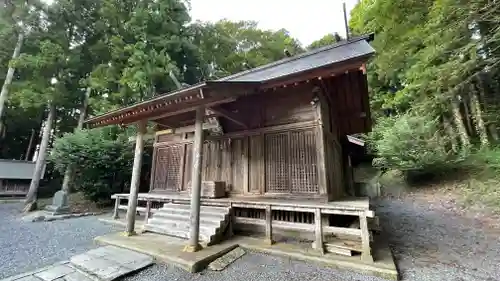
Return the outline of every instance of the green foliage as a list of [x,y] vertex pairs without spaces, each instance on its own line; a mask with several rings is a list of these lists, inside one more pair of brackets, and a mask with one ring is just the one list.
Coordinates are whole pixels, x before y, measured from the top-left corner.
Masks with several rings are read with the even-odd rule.
[[128,142],[126,135],[120,133],[116,127],[108,127],[96,129],[80,131],[73,133],[68,133],[61,137],[55,140],[49,160],[53,163],[56,170],[63,174],[70,164],[75,164],[77,169],[76,181],[74,184],[75,189],[84,193],[87,198],[93,201],[108,200],[112,194],[123,191],[124,187],[128,185],[130,180],[133,160],[133,143]]
[[377,155],[374,161],[374,165],[385,168],[406,171],[419,171],[423,172],[432,171],[439,171],[451,166],[457,161],[450,149],[448,149],[447,140],[441,133],[437,126],[438,122],[427,116],[418,116],[411,113],[402,115],[379,119],[370,136],[370,145]]
[[318,48],[333,44],[343,39],[337,34],[339,33],[331,34],[331,33],[324,36],[320,39],[313,42],[308,46],[307,47],[308,50],[312,50]]
[[257,23],[252,21],[245,21],[233,22],[226,20],[222,20],[215,23],[206,23],[198,22],[192,25],[191,28],[194,38],[194,44],[200,47],[199,51],[204,65],[206,65],[204,76],[205,80],[219,78],[278,60],[285,57],[284,50],[286,49],[293,55],[302,52],[303,50],[298,41],[289,35],[288,30],[282,29],[277,31],[263,30],[257,28]]

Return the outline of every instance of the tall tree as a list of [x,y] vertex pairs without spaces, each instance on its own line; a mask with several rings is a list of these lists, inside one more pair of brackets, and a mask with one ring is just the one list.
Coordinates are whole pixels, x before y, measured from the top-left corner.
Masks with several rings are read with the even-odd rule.
[[[28,1],[4,1],[2,4],[2,9],[0,12],[0,25],[3,25],[3,29],[2,35],[7,36],[10,34],[17,34],[17,42],[14,48],[12,56],[12,60],[16,60],[19,56],[24,39],[24,32],[23,25],[26,24],[27,18],[29,14],[29,8]],[[0,139],[4,134],[4,124],[3,117],[5,114],[6,103],[8,95],[8,91],[13,79],[15,68],[9,63],[8,69],[0,94]],[[7,28],[4,28],[6,24]]]
[[342,40],[343,40],[340,35],[336,32],[334,34],[330,33],[315,41],[314,41],[308,46],[307,47],[308,50],[312,50],[318,48],[333,44]]
[[287,30],[283,29],[276,31],[266,30],[262,30],[257,27],[257,23],[252,21],[246,21],[232,22],[227,20],[223,20],[215,23],[208,23],[198,22],[192,25],[191,28],[195,45],[199,46],[203,65],[207,66],[203,74],[205,80],[219,78],[281,59],[285,57],[284,50],[286,49],[293,55],[304,52],[298,41],[291,36]]

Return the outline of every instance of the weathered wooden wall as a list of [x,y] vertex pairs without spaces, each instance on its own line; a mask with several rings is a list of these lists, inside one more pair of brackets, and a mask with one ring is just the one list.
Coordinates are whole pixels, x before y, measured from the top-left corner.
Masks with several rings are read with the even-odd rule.
[[339,136],[343,136],[351,134],[369,132],[371,129],[371,123],[369,102],[367,78],[363,71],[359,70],[327,78],[322,80],[322,85],[326,96],[331,105],[331,117],[335,122]]
[[[225,111],[238,116],[239,120],[247,124],[248,128],[244,129],[238,124],[223,118],[219,119],[223,126],[226,135],[215,137],[207,136],[203,149],[202,176],[203,181],[224,181],[229,195],[299,195],[324,197],[333,200],[341,198],[344,194],[345,186],[341,138],[348,134],[368,131],[371,125],[367,93],[366,78],[361,71],[354,71],[312,82],[265,92],[240,98],[236,101],[219,107]],[[192,161],[192,135],[161,135],[156,138],[151,188],[152,191],[178,192],[186,190],[190,180]]]
[[[202,168],[202,180],[207,181],[225,181],[228,194],[239,195],[282,194],[319,194],[317,175],[316,137],[314,128],[302,129],[297,128],[292,130],[273,132],[266,132],[245,136],[226,137],[208,140],[204,144]],[[158,145],[155,150],[154,160],[156,164],[153,174],[152,191],[176,192],[186,190],[190,181],[192,145],[191,140],[175,144]]]

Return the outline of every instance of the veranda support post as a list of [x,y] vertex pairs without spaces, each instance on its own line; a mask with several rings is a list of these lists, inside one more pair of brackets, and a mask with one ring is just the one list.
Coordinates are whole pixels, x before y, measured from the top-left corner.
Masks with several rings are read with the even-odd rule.
[[192,163],[192,169],[191,184],[192,182],[191,191],[191,205],[190,228],[189,244],[183,249],[187,252],[195,252],[201,249],[199,242],[200,205],[201,183],[201,168],[203,156],[203,143],[204,139],[203,132],[203,123],[205,108],[203,107],[196,108],[196,117],[194,141],[192,155],[193,162]]
[[137,206],[137,201],[139,189],[142,162],[142,158],[144,149],[144,137],[146,130],[147,121],[139,121],[137,124],[137,131],[135,151],[134,159],[131,182],[129,198],[127,212],[127,225],[125,235],[130,236],[135,235],[135,221]]

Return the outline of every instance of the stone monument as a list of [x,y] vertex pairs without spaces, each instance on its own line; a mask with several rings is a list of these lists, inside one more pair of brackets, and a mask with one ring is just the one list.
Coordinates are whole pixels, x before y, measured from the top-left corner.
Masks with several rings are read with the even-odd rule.
[[70,209],[68,203],[68,194],[65,190],[60,190],[55,193],[53,198],[52,205],[50,205],[46,206],[46,210],[53,213],[54,215],[61,214],[66,214],[70,212]]

